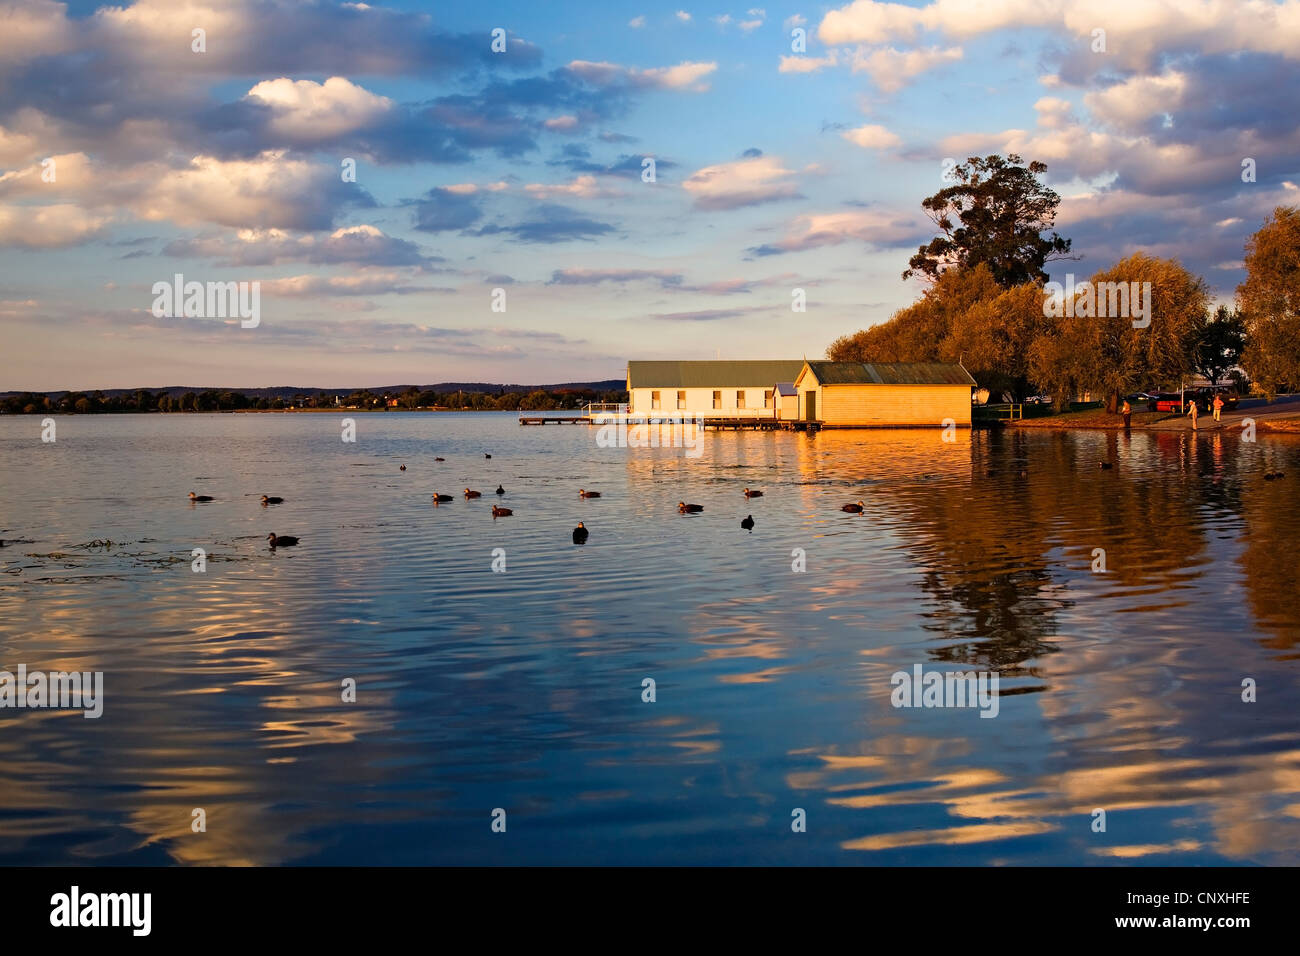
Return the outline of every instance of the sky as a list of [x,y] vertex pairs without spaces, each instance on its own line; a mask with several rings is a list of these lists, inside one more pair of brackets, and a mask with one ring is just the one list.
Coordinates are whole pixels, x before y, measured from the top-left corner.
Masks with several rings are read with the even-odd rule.
[[[1227,302],[1242,279],[1243,245],[1275,206],[1300,204],[1300,0],[916,0],[910,3],[666,6],[634,2],[335,3],[280,0],[147,0],[119,5],[0,0],[0,390],[169,386],[352,386],[469,381],[534,384],[623,378],[628,359],[819,358],[833,339],[883,321],[923,290],[900,276],[910,255],[936,232],[920,206],[955,160],[998,152],[1047,163],[1046,182],[1062,196],[1056,229],[1073,240],[1075,260],[1050,264],[1053,279],[1088,275],[1135,251],[1179,258]],[[259,283],[257,326],[232,315],[157,315],[155,283]],[[807,311],[791,309],[800,289]]]

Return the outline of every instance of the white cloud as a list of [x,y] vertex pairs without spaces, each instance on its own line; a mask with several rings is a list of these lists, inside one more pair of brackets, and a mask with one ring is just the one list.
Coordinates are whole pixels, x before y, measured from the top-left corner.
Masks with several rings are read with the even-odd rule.
[[694,197],[696,207],[704,209],[730,209],[798,196],[797,184],[789,179],[794,171],[783,168],[776,157],[760,156],[702,168],[683,181],[683,188]]
[[809,73],[816,72],[824,68],[835,66],[838,62],[838,52],[832,49],[825,57],[819,58],[802,55],[796,55],[782,56],[780,60],[779,73]]
[[880,150],[891,149],[901,145],[901,139],[895,134],[883,126],[879,125],[865,125],[858,128],[846,131],[842,134],[843,138],[865,149]]
[[1097,119],[1122,129],[1135,130],[1147,127],[1153,116],[1176,110],[1184,104],[1188,86],[1188,77],[1179,71],[1170,71],[1158,76],[1135,76],[1102,90],[1088,93],[1083,101]]
[[824,214],[811,214],[798,217],[793,223],[790,232],[785,239],[759,249],[766,254],[798,251],[843,243],[852,240],[862,241],[876,247],[894,246],[912,242],[918,234],[918,224],[909,218],[885,211],[869,210],[853,210]]
[[548,129],[555,131],[564,132],[572,131],[578,127],[579,123],[578,119],[574,116],[570,115],[564,115],[545,120],[543,125]]
[[709,85],[699,82],[718,68],[716,62],[684,62],[675,66],[643,69],[630,68],[605,61],[599,62],[576,60],[568,64],[567,69],[594,85],[606,86],[621,82],[627,82],[634,86],[665,89],[686,90],[693,92],[705,92]]
[[620,191],[601,186],[595,175],[585,174],[577,177],[569,184],[527,184],[524,190],[530,195],[543,199],[566,198],[574,199],[609,198],[623,196]]
[[678,20],[682,22],[689,22],[693,19],[690,13],[680,10],[678,10],[675,15]]
[[367,126],[392,108],[393,102],[388,98],[374,94],[342,77],[329,77],[323,84],[308,80],[295,81],[284,77],[260,82],[249,90],[247,98],[268,106],[272,113],[271,130],[279,135],[301,140],[328,140]]
[[72,46],[73,27],[66,17],[66,4],[46,0],[21,0],[16,3],[8,3],[0,12],[0,72],[33,58],[64,52]]
[[628,22],[628,26],[634,29],[639,29],[645,26],[646,22],[646,17],[643,15],[639,15]]
[[1106,30],[1109,63],[1132,69],[1157,63],[1162,53],[1180,49],[1195,49],[1202,53],[1267,52],[1300,59],[1300,0],[1093,0],[1085,5],[1065,0],[936,0],[918,7],[875,0],[856,0],[825,15],[818,28],[819,39],[829,45],[859,44],[872,45],[913,40],[925,32],[961,39],[1006,29],[1040,28],[1069,34],[1081,42],[1091,42],[1092,30],[1100,26]]
[[46,249],[79,244],[97,236],[109,223],[109,217],[92,214],[76,204],[62,203],[37,206],[0,205],[0,246],[13,246],[32,249]]
[[933,68],[962,59],[963,51],[957,47],[945,49],[930,47],[902,51],[892,48],[883,48],[870,51],[859,49],[853,59],[853,72],[866,72],[882,91],[889,93],[899,90],[911,79]]

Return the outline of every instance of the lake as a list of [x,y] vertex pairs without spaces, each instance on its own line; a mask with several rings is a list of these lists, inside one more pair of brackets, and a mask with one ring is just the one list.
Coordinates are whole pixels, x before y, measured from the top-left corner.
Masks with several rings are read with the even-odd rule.
[[[1300,509],[1300,438],[1220,432],[975,431],[944,443],[937,431],[707,432],[698,458],[674,448],[601,448],[589,426],[520,427],[512,413],[356,413],[356,443],[340,441],[342,413],[58,417],[56,442],[42,443],[39,416],[0,417],[0,669],[103,672],[102,717],[71,709],[0,709],[0,862],[11,864],[1300,864]],[[998,707],[898,707],[894,674],[996,674]],[[298,547],[269,550],[268,532],[301,537]],[[498,482],[513,517],[492,519]],[[578,520],[592,533],[583,547],[569,537]],[[701,515],[678,515],[680,500],[704,505]],[[456,497],[435,509],[433,491]]]

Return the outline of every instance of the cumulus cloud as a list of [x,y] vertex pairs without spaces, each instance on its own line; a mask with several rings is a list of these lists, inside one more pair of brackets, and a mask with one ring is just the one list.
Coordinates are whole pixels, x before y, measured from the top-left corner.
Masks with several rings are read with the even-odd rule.
[[706,167],[695,172],[683,182],[683,188],[693,196],[697,208],[712,210],[724,210],[793,198],[799,195],[797,184],[790,179],[794,172],[784,168],[775,156],[759,156]]
[[302,142],[314,139],[326,141],[371,125],[393,108],[393,102],[386,97],[376,95],[342,77],[332,76],[322,84],[307,80],[294,81],[284,77],[260,82],[249,90],[248,99],[266,107],[272,113],[268,126],[271,132]]
[[864,125],[864,126],[848,130],[842,133],[843,138],[865,149],[878,150],[891,149],[901,145],[901,139],[891,131],[880,125]]
[[0,246],[34,249],[47,249],[80,244],[99,235],[109,223],[108,217],[91,214],[77,205],[60,203],[35,206],[0,205]]
[[164,246],[163,253],[170,256],[211,259],[224,266],[264,266],[296,261],[317,264],[336,264],[394,266],[421,266],[438,260],[423,255],[415,243],[387,235],[375,226],[364,224],[339,228],[326,236],[292,234],[282,230],[239,230],[232,236],[216,236],[175,240]]
[[[827,45],[874,45],[914,40],[924,33],[962,39],[1007,29],[1039,28],[1074,37],[1085,51],[1097,26],[1106,30],[1108,65],[1145,70],[1172,53],[1191,50],[1203,53],[1260,52],[1300,58],[1300,0],[1097,0],[1083,5],[1065,0],[935,0],[917,7],[875,0],[857,0],[825,14],[818,28],[818,38]],[[1094,69],[1104,68],[1095,56],[1090,59]]]
[[866,72],[881,90],[887,93],[896,92],[917,76],[937,67],[962,59],[963,51],[956,47],[945,49],[933,47],[900,51],[891,47],[867,51],[860,49],[855,53],[852,63],[853,73]]

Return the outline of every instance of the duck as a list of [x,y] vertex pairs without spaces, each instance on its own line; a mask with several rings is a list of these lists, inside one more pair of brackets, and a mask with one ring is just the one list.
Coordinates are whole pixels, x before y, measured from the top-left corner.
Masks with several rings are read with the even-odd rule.
[[444,458],[440,457],[435,457],[434,461],[437,462],[444,462],[445,460]]
[[453,500],[452,496],[433,493],[432,498],[435,504],[442,502],[449,502]]
[[579,522],[577,526],[572,533],[572,539],[574,544],[582,544],[587,541],[589,534],[588,530],[582,522]]
[[1098,463],[1100,469],[1105,470],[1109,470],[1113,468],[1113,462],[1102,461]]
[[491,459],[493,455],[485,453],[485,459]]
[[865,505],[864,501],[860,501],[855,504],[853,503],[843,505],[840,510],[849,513],[863,513]]
[[679,502],[679,513],[698,513],[704,510],[702,505],[694,504],[688,504],[684,502]]
[[741,521],[741,528],[752,533],[755,523],[755,522],[751,514]]
[[283,503],[283,497],[262,495],[261,498],[261,502],[264,506],[267,505]]
[[209,502],[214,500],[213,496],[203,495],[197,495],[191,491],[188,495],[189,499],[194,502]]
[[745,487],[743,493],[746,498],[762,497],[764,493],[762,491],[752,490]]
[[406,465],[402,464],[399,469],[401,471],[405,471],[406,469]]
[[299,543],[299,538],[292,536],[278,536],[273,532],[268,535],[269,544],[271,548],[294,546]]
[[591,491],[587,491],[584,489],[580,489],[580,497],[587,498],[600,498],[602,493]]
[[473,499],[482,497],[481,492],[472,490],[468,488],[464,489],[464,494],[466,499]]
[[499,484],[495,492],[499,496],[503,496],[506,492],[502,485]]
[[494,518],[500,517],[513,516],[513,510],[493,505],[492,510],[492,514]]

